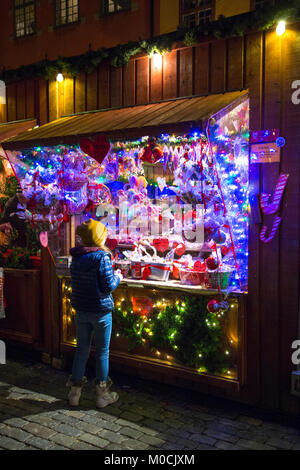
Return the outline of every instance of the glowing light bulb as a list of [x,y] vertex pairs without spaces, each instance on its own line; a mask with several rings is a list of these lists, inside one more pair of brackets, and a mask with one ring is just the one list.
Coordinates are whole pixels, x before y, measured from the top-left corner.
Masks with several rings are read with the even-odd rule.
[[278,24],[276,28],[276,33],[281,36],[283,33],[284,35],[284,33],[286,29],[286,25],[285,21],[281,20]]
[[62,73],[58,73],[56,77],[56,81],[60,83],[64,80],[64,77]]

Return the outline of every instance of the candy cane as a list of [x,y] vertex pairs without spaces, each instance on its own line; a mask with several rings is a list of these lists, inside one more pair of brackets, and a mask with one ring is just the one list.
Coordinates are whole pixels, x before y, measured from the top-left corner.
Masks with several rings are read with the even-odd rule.
[[277,184],[275,189],[273,198],[271,202],[269,202],[270,194],[263,193],[261,194],[260,203],[262,210],[264,214],[273,214],[277,212],[279,208],[282,197],[286,186],[289,175],[281,173]]
[[263,226],[261,231],[260,234],[260,240],[264,243],[269,243],[274,237],[277,231],[282,219],[281,217],[276,216],[273,223],[272,229],[271,229],[269,237],[266,238],[266,233],[268,229],[268,227],[267,226]]

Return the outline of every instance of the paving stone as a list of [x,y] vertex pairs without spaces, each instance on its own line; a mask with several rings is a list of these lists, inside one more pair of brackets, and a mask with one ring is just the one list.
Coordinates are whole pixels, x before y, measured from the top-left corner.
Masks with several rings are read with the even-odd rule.
[[28,442],[30,445],[35,447],[41,450],[47,450],[52,448],[53,446],[53,442],[45,439],[39,438],[41,437],[31,435],[30,439]]
[[101,448],[105,448],[109,443],[109,441],[93,435],[86,433],[82,433],[79,439],[81,439],[80,440],[93,445],[96,447]]
[[158,431],[155,430],[144,426],[142,426],[136,423],[133,423],[130,421],[122,419],[118,419],[116,422],[116,423],[121,425],[122,426],[127,426],[140,431],[141,432],[148,435],[154,436],[158,434]]
[[95,434],[95,435],[101,432],[103,429],[98,426],[95,425],[84,421],[82,420],[78,420],[74,425],[75,427],[84,432],[90,433],[91,434]]
[[100,437],[112,443],[120,444],[125,440],[126,440],[125,436],[122,435],[117,433],[113,433],[113,432],[108,430],[104,430],[99,433],[99,435]]
[[60,433],[65,434],[68,436],[75,437],[79,437],[84,432],[74,427],[69,426],[68,424],[62,424],[64,423],[60,424],[55,427],[55,431],[59,432]]
[[204,434],[217,440],[223,440],[232,443],[236,443],[239,439],[239,437],[224,433],[219,431],[211,430],[205,430]]
[[237,430],[236,434],[235,435],[239,438],[245,439],[247,440],[251,440],[259,442],[264,443],[269,439],[268,435],[262,432],[254,431],[250,431],[246,430],[246,431],[241,430]]
[[84,417],[85,413],[81,411],[73,410],[69,410],[66,414],[71,417],[75,418],[80,419],[83,417]]
[[215,439],[211,437],[202,435],[203,434],[192,434],[190,438],[191,441],[196,441],[194,442],[211,445],[213,446],[215,444],[217,439]]
[[227,442],[220,440],[221,441],[217,441],[217,442],[215,445],[216,448],[224,450],[246,450],[242,447],[238,446],[238,445]]
[[0,433],[1,437],[1,439],[3,435],[9,437],[10,437],[24,443],[29,439],[31,435],[27,432],[25,432],[19,428],[8,426],[4,426],[4,427],[0,429]]
[[133,439],[128,439],[123,442],[122,443],[122,447],[123,449],[134,450],[145,450],[149,449],[149,444]]
[[253,450],[274,450],[275,448],[269,445],[264,444],[259,442],[250,440],[240,439],[237,443],[237,445],[246,449]]
[[2,436],[1,439],[1,444],[2,448],[9,450],[23,450],[26,446],[25,444],[11,438],[10,437]]
[[0,428],[4,426],[4,422],[7,425],[12,426],[17,428],[21,428],[25,426],[28,422],[28,421],[22,419],[17,417],[12,417],[14,418],[9,418],[5,419],[1,424],[0,422]]
[[56,433],[56,434],[50,437],[49,440],[61,445],[72,449],[75,444],[77,443],[76,439],[70,436],[66,436],[66,435],[60,433]]
[[77,441],[72,446],[72,450],[80,450],[84,451],[91,450],[95,450],[93,451],[99,450],[99,448],[85,442]]
[[59,445],[53,445],[47,450],[71,450],[67,448]]
[[239,421],[247,423],[251,425],[257,426],[261,426],[263,423],[263,421],[259,419],[254,418],[249,416],[238,416],[237,419]]
[[55,434],[55,431],[47,428],[43,426],[33,422],[30,422],[23,427],[23,429],[30,433],[38,436],[39,437],[46,439],[48,439]]
[[121,418],[129,420],[135,422],[139,422],[143,420],[143,417],[141,415],[137,415],[130,412],[122,412],[120,416]]
[[128,427],[124,427],[126,428],[121,428],[119,432],[123,435],[126,436],[136,439],[138,439],[141,435],[142,437],[142,432],[139,431],[135,429]]
[[148,419],[143,422],[144,426],[145,425],[160,432],[168,431],[170,427],[168,424],[159,422],[152,419]]
[[141,441],[147,444],[152,445],[163,445],[165,442],[166,441],[157,437],[153,436],[142,435],[139,439]]
[[292,443],[285,440],[276,438],[272,438],[267,440],[266,444],[279,449],[284,449],[288,450],[292,448]]
[[211,451],[214,450],[218,450],[217,448],[206,444],[201,444],[197,446],[196,449],[197,450],[207,450]]
[[[118,424],[114,422],[108,421],[105,420],[94,416],[90,416],[87,422],[94,424],[99,426],[99,429],[106,429],[111,431],[118,432],[121,428],[122,427]],[[85,420],[85,417],[81,419]]]

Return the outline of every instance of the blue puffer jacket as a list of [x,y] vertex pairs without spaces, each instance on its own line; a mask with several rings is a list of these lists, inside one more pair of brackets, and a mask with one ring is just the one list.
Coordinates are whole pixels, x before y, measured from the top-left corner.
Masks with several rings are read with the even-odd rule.
[[70,269],[72,290],[71,300],[72,306],[76,311],[91,313],[107,313],[112,311],[114,307],[114,302],[111,292],[115,290],[120,282],[120,278],[114,274],[110,255],[100,249],[85,247],[77,247],[71,249],[72,261]]

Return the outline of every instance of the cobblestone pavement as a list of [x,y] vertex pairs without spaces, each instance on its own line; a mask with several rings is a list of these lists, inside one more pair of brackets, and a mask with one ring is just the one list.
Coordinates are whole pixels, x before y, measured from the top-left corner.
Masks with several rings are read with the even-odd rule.
[[0,449],[21,450],[25,449],[60,450],[64,449],[81,450],[151,450],[155,449],[180,450],[246,450],[269,450],[273,449],[300,450],[300,433],[296,426],[284,425],[262,419],[250,412],[248,407],[218,400],[214,400],[195,393],[120,375],[112,375],[115,382],[114,389],[120,393],[120,401],[100,411],[94,407],[94,388],[92,382],[87,385],[83,393],[80,408],[70,409],[66,399],[67,390],[65,385],[68,374],[64,371],[55,370],[43,364],[16,360],[0,366]]

